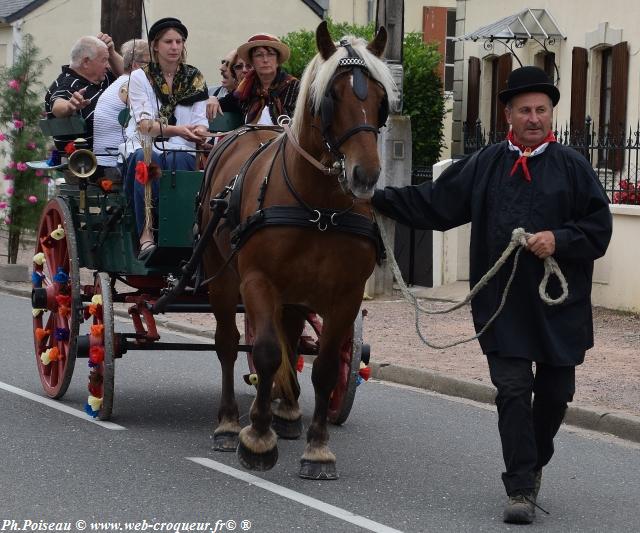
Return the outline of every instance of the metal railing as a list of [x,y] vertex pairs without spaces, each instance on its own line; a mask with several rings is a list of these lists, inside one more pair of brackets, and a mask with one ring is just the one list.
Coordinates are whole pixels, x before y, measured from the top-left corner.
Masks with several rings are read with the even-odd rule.
[[[554,132],[559,143],[572,148],[584,155],[594,169],[612,203],[640,205],[640,120],[633,132],[631,128],[623,135],[612,135],[607,127],[598,127],[588,116],[582,129],[570,129],[568,125],[554,128]],[[469,154],[487,145],[503,141],[507,133],[486,131],[478,120],[471,128],[467,123],[463,123],[463,139],[464,153]]]

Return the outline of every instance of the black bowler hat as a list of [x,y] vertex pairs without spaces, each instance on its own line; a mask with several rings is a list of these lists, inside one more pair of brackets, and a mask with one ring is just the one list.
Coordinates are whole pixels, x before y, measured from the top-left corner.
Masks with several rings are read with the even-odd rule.
[[186,27],[182,23],[179,19],[171,17],[167,17],[158,20],[153,24],[149,30],[148,34],[148,38],[149,42],[153,41],[157,35],[159,31],[167,28],[171,28],[177,30],[181,34],[184,39],[186,39],[188,35],[188,31]]
[[514,96],[524,93],[537,92],[541,92],[548,95],[552,101],[554,108],[560,99],[560,94],[557,88],[542,69],[532,66],[525,66],[512,71],[508,77],[507,88],[498,94],[499,99],[503,104],[507,104]]

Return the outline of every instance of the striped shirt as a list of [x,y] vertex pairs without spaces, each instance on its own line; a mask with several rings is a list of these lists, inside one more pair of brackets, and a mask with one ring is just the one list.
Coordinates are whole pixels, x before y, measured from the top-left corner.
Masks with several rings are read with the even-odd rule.
[[[129,74],[124,74],[111,84],[100,96],[95,107],[94,118],[95,118],[93,148],[99,165],[107,167],[113,167],[117,165],[117,150],[121,144],[126,141],[125,131],[118,121],[119,113],[127,107],[119,95],[120,88],[129,81]],[[114,155],[107,155],[107,148],[116,148]]]
[[[83,109],[79,111],[80,116],[85,119],[87,130],[84,138],[87,140],[89,149],[93,149],[93,124],[95,108],[99,97],[102,93],[117,77],[109,70],[100,84],[94,84],[71,69],[68,65],[63,65],[61,73],[55,81],[50,86],[45,96],[45,110],[47,114],[47,118],[55,118],[52,112],[54,102],[58,99],[70,100],[73,93],[81,89],[86,88],[84,95],[85,100],[90,100],[90,104]],[[54,141],[58,150],[64,150],[64,147],[70,140],[74,140],[76,136],[70,136],[54,137]]]

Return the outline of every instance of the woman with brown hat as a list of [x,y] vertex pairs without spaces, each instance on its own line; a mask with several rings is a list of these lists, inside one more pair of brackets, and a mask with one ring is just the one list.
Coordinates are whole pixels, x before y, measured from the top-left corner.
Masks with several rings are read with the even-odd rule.
[[[140,163],[145,160],[142,146],[148,139],[160,136],[166,139],[161,150],[153,146],[152,161],[162,169],[183,170],[194,170],[196,162],[194,151],[196,144],[206,140],[209,122],[206,117],[207,87],[202,74],[198,69],[186,63],[185,42],[189,32],[178,18],[168,17],[159,20],[150,27],[148,35],[151,53],[151,62],[131,75],[129,87],[129,100],[132,119],[130,126],[133,130],[130,137],[137,137],[137,150],[128,161],[127,182],[133,191],[133,200],[140,239],[140,256],[148,256],[155,248],[152,230],[145,215],[150,206],[145,204],[143,179],[138,176],[142,174]],[[158,180],[151,180],[153,204],[157,204]]]
[[293,116],[299,88],[299,80],[282,69],[281,65],[288,60],[290,53],[288,46],[273,35],[265,34],[257,34],[249,38],[247,42],[238,48],[238,57],[246,64],[252,65],[253,69],[248,72],[234,93],[226,96],[219,101],[222,111],[240,111],[245,123],[260,124],[277,124],[277,120],[280,115]]

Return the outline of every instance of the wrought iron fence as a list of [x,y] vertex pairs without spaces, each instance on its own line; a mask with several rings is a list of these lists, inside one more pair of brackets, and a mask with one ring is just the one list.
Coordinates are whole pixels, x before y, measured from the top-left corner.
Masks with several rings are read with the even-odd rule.
[[[631,127],[626,135],[612,135],[606,127],[598,128],[589,116],[583,128],[571,130],[568,126],[555,127],[554,132],[559,143],[571,147],[584,155],[593,167],[612,203],[640,205],[640,121],[633,132]],[[464,153],[469,154],[489,144],[503,141],[507,133],[486,131],[478,120],[471,128],[466,122],[463,126]]]

